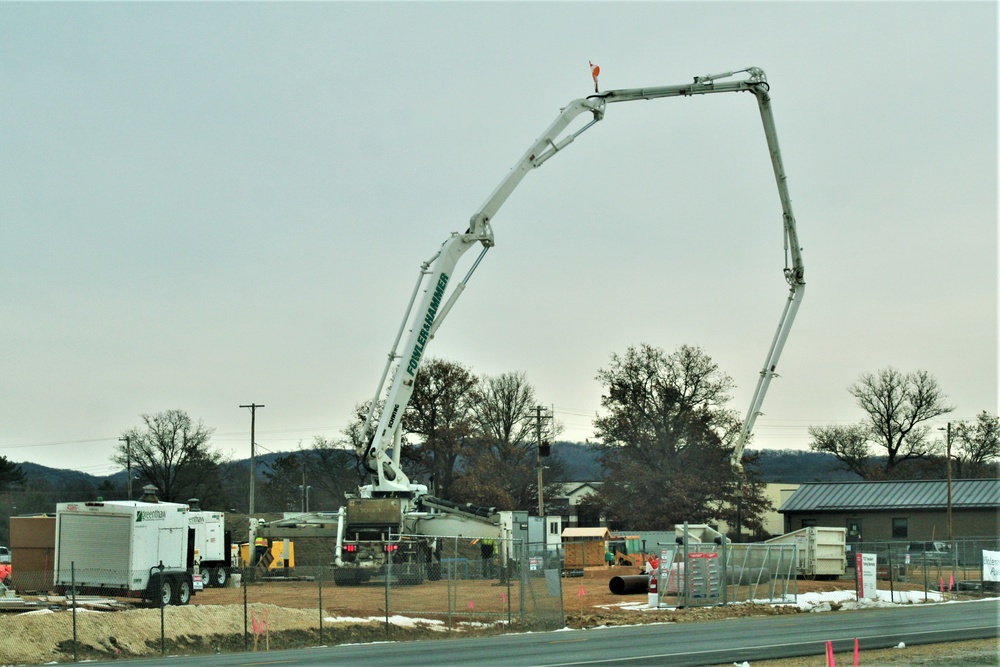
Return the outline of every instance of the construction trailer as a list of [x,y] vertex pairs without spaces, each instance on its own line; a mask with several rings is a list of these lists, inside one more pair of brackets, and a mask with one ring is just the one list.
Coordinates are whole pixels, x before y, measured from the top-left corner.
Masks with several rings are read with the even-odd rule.
[[79,593],[139,598],[160,604],[187,605],[195,591],[191,568],[193,564],[193,544],[189,538],[188,505],[175,503],[134,501],[94,501],[56,504],[54,586],[57,592],[66,593],[74,590]]

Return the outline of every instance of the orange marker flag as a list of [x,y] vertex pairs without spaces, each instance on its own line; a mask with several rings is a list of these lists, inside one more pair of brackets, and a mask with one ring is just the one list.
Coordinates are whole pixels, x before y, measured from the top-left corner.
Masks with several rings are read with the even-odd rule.
[[588,61],[591,69],[592,77],[594,82],[595,88],[595,93],[599,92],[598,85],[598,77],[600,73],[600,67]]

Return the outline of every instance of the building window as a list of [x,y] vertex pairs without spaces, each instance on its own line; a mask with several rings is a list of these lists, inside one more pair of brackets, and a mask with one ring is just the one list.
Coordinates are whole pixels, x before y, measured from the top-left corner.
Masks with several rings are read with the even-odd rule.
[[907,528],[907,518],[892,518],[892,539],[905,539],[908,537]]
[[804,528],[808,527],[817,526],[817,519],[801,519],[801,527]]
[[549,526],[550,534],[556,535],[560,534],[560,523],[552,521]]

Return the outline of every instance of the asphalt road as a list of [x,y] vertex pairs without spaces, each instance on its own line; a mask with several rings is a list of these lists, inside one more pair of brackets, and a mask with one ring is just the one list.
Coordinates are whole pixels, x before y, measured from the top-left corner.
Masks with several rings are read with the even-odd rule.
[[835,652],[851,650],[856,637],[862,650],[891,647],[903,642],[910,645],[996,637],[1000,636],[1000,600],[988,600],[975,602],[842,612],[831,612],[678,624],[663,624],[511,635],[501,637],[334,646],[300,650],[136,660],[128,661],[146,667],[179,667],[196,664],[215,667],[267,665],[313,666],[375,664],[385,667],[439,666],[572,667],[587,665],[643,665],[698,666],[808,655],[823,656],[827,640],[833,641]]

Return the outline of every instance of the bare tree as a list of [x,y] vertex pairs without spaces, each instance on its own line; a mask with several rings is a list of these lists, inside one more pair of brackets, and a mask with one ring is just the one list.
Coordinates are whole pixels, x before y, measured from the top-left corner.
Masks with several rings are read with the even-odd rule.
[[141,416],[146,429],[135,428],[123,433],[122,444],[117,446],[111,461],[122,467],[127,467],[130,459],[131,469],[139,471],[140,482],[151,483],[157,487],[161,501],[184,502],[192,497],[199,497],[207,506],[223,499],[215,497],[220,495],[219,465],[222,459],[222,454],[210,450],[209,441],[214,429],[208,428],[200,421],[195,424],[183,410],[170,410],[153,415],[145,414]]
[[939,448],[939,442],[930,437],[930,421],[955,409],[945,402],[945,396],[935,378],[925,371],[904,373],[890,367],[876,372],[863,374],[848,389],[866,416],[859,424],[846,427],[832,426],[810,427],[809,432],[813,439],[810,445],[811,450],[833,454],[848,469],[865,478],[891,478],[895,476],[915,474],[914,463],[930,461]]
[[523,372],[512,372],[493,377],[486,376],[479,381],[474,410],[479,429],[485,438],[491,440],[501,456],[514,454],[518,450],[525,450],[536,442],[536,424],[533,416],[536,405],[535,391]]
[[935,451],[935,442],[927,436],[930,428],[927,422],[952,411],[954,407],[946,404],[944,394],[935,378],[925,371],[920,370],[905,374],[891,367],[872,374],[863,374],[848,390],[866,414],[866,424],[870,429],[871,445],[885,450],[886,460],[883,472],[889,477],[897,465],[909,460],[928,458]]
[[864,423],[847,426],[817,426],[809,427],[808,431],[813,440],[809,447],[814,451],[829,453],[836,457],[844,466],[848,470],[864,478],[871,476],[872,468],[872,455],[869,447],[870,431]]
[[974,423],[960,422],[955,426],[952,436],[953,449],[959,461],[959,476],[966,474],[977,475],[994,471],[997,461],[1000,457],[1000,417],[983,410]]
[[[310,449],[305,452],[304,462],[308,470],[307,484],[313,486],[312,507],[333,509],[340,506],[346,493],[356,493],[364,468],[357,456],[352,443],[352,432],[349,426],[344,439],[338,440],[316,436]],[[355,427],[360,430],[361,424],[356,422]]]
[[[495,376],[484,376],[479,380],[475,394],[474,409],[477,436],[466,453],[467,463],[460,478],[456,482],[456,495],[465,501],[507,510],[535,510],[538,506],[538,466],[537,449],[538,441],[551,442],[558,432],[558,425],[544,415],[537,404],[535,390],[523,372],[510,372]],[[550,469],[548,475],[543,475],[544,495],[550,498],[555,494],[559,463],[546,458],[544,464]]]

